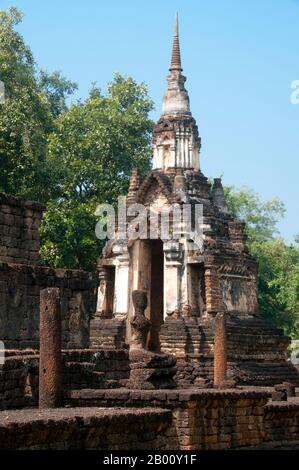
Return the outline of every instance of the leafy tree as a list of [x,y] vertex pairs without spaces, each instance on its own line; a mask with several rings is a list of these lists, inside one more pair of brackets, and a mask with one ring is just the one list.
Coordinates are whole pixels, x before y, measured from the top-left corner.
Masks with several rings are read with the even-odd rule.
[[[41,230],[42,242],[41,255],[44,263],[57,267],[83,268],[93,270],[103,242],[95,238],[94,229],[96,224],[95,209],[99,203],[107,202],[115,204],[117,197],[127,191],[130,172],[135,165],[144,173],[149,170],[151,152],[150,147],[152,124],[149,115],[153,105],[148,95],[146,86],[116,74],[105,95],[94,85],[87,99],[68,106],[67,99],[76,88],[76,84],[66,79],[58,72],[49,73],[38,70],[31,51],[15,28],[22,19],[21,13],[12,6],[7,12],[0,10],[0,78],[5,84],[5,103],[1,105],[0,124],[0,190],[47,202],[48,204]],[[259,295],[261,315],[269,319],[292,335],[298,334],[299,288],[299,235],[295,239],[294,244],[288,245],[278,237],[277,223],[286,210],[279,199],[262,202],[257,194],[245,188],[238,191],[232,187],[227,187],[226,196],[232,215],[247,221],[248,242],[249,250],[259,263]]]
[[293,245],[288,245],[281,239],[277,238],[266,242],[253,244],[252,249],[252,253],[259,262],[259,292],[260,310],[262,317],[269,319],[278,326],[284,329],[286,333],[296,338],[299,333],[299,248]]
[[5,90],[5,102],[1,105],[0,124],[0,187],[2,191],[21,194],[29,198],[38,198],[45,201],[47,194],[47,174],[45,160],[47,136],[52,127],[52,121],[51,116],[46,98],[40,91],[37,83],[34,59],[30,50],[19,33],[14,28],[22,19],[21,13],[12,6],[7,12],[0,11],[0,79],[4,82]]
[[131,78],[123,78],[120,74],[116,74],[105,95],[94,85],[87,100],[68,106],[67,99],[77,87],[75,83],[64,78],[60,72],[47,73],[38,69],[30,49],[15,27],[22,21],[22,13],[13,6],[6,11],[0,10],[0,78],[5,84],[6,102],[1,105],[0,124],[0,191],[19,194],[27,198],[49,203],[41,231],[43,245],[41,252],[43,262],[54,266],[77,267],[93,269],[102,244],[95,238],[94,231],[96,221],[94,213],[97,204],[104,202],[115,203],[118,195],[126,192],[131,170],[135,165],[145,172],[149,169],[150,155],[150,139],[152,123],[148,116],[153,106],[144,84],[138,84]]
[[53,117],[57,117],[61,112],[67,111],[66,97],[71,96],[78,87],[76,83],[69,80],[62,76],[59,71],[54,71],[53,73],[49,73],[46,71],[42,70],[39,72],[38,83],[40,88],[46,95],[48,102],[50,106],[50,110]]
[[274,238],[278,234],[277,223],[285,213],[285,208],[283,203],[277,198],[273,198],[265,202],[261,201],[259,195],[251,189],[245,187],[237,190],[233,187],[225,187],[225,194],[231,215],[235,217],[246,221],[247,227],[246,227],[249,243],[266,241]]
[[107,93],[103,94],[94,86],[85,102],[79,102],[71,105],[67,111],[61,113],[56,119],[54,132],[49,136],[48,153],[48,161],[55,174],[56,185],[55,190],[55,201],[49,204],[42,229],[42,238],[44,242],[42,256],[45,262],[57,266],[80,267],[91,269],[100,253],[101,242],[96,239],[94,231],[97,219],[94,213],[97,205],[104,202],[115,204],[119,195],[127,193],[129,177],[133,167],[137,166],[144,172],[149,170],[151,152],[150,147],[152,123],[148,116],[152,108],[152,103],[147,94],[147,89],[144,84],[138,85],[131,77],[125,78],[116,73],[112,83],[109,84]]
[[43,223],[41,229],[41,234],[43,242],[40,253],[42,258],[46,264],[55,267],[76,267],[91,271],[95,271],[95,261],[99,256],[103,243],[95,238],[95,223],[94,208],[97,202],[92,199],[84,202],[75,202],[72,200],[53,200],[48,203],[46,213],[44,214]]
[[115,202],[118,195],[126,191],[130,173],[133,167],[137,166],[144,171],[149,170],[150,154],[150,134],[153,125],[147,114],[152,110],[152,102],[148,97],[145,85],[137,85],[131,77],[126,79],[116,74],[113,82],[109,84],[107,95],[103,95],[98,88],[93,87],[87,100],[83,103],[72,104],[69,110],[57,117],[55,131],[49,136],[48,159],[52,167],[56,170],[58,186],[57,191],[58,197],[66,199],[85,200],[90,197],[96,197],[99,202]]
[[65,108],[65,97],[73,90],[75,85],[65,79],[57,72],[49,76],[44,72],[39,74],[31,51],[15,28],[22,20],[22,13],[14,7],[10,7],[7,11],[0,10],[0,77],[5,87],[5,102],[1,104],[0,125],[0,190],[10,193],[16,193],[30,199],[37,199],[41,201],[46,201],[51,197],[52,179],[51,169],[46,158],[47,152],[47,136],[54,130],[54,117]]
[[245,220],[247,224],[248,244],[250,252],[259,263],[259,296],[260,312],[262,317],[269,320],[276,325],[284,329],[286,333],[294,337],[298,336],[299,330],[299,240],[296,236],[294,244],[286,244],[283,239],[279,238],[277,223],[284,214],[285,210],[283,203],[278,198],[263,202],[256,193],[249,189],[243,188],[239,191],[232,187],[226,187],[225,191],[230,213],[235,217]]

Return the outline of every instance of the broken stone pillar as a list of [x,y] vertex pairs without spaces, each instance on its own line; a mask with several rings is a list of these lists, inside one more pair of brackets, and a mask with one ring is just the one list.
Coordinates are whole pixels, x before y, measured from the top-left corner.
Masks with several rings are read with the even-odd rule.
[[40,291],[40,354],[39,377],[39,408],[54,408],[61,405],[62,388],[61,385],[61,322],[60,299],[60,292],[58,288],[48,288]]
[[227,380],[227,343],[226,328],[225,313],[217,313],[215,320],[215,326],[214,349],[214,386],[220,386],[225,384]]

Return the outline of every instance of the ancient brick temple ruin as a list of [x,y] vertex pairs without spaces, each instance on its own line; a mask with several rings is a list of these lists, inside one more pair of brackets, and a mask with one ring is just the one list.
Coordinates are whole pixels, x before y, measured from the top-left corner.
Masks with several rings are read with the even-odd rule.
[[[177,357],[177,382],[184,386],[213,380],[213,346],[216,314],[225,313],[227,328],[228,377],[234,379],[237,383],[267,385],[286,379],[298,381],[297,370],[286,361],[289,341],[282,332],[259,318],[259,310],[257,296],[257,264],[247,251],[244,224],[229,215],[220,178],[215,178],[212,186],[200,169],[199,154],[201,143],[196,122],[191,113],[181,63],[178,29],[176,22],[170,70],[167,78],[168,84],[164,97],[161,116],[153,131],[153,170],[141,181],[138,170],[133,170],[127,201],[128,214],[133,204],[140,203],[148,209],[148,219],[158,221],[164,208],[176,204],[183,209],[190,204],[192,213],[196,213],[196,206],[203,206],[203,246],[199,248],[190,245],[190,233],[182,230],[175,240],[163,238],[160,227],[154,240],[149,229],[144,237],[118,238],[108,242],[99,261],[99,274],[100,282],[96,317],[91,323],[92,347],[117,349],[131,343],[131,323],[134,313],[131,293],[136,289],[147,291],[148,305],[145,313],[151,324],[148,340],[148,348],[153,351],[161,351],[173,354]],[[127,227],[132,222],[128,217]],[[177,228],[173,225],[171,233]]]
[[22,200],[22,198],[0,193],[0,340],[4,341],[7,349],[35,349],[39,347],[39,302],[40,290],[47,287],[59,287],[63,292],[62,308],[63,322],[63,346],[72,348],[89,346],[89,323],[91,276],[81,271],[49,268],[39,265],[39,228],[45,207],[40,203]]
[[[191,114],[181,63],[177,20],[176,22],[171,63],[161,117],[153,131],[153,170],[142,180],[137,169],[133,171],[126,203],[127,224],[118,224],[116,239],[108,241],[99,260],[99,284],[96,303],[90,274],[79,270],[53,269],[39,264],[39,229],[44,205],[0,192],[0,449],[157,449],[194,449],[299,448],[299,373],[287,358],[289,339],[279,330],[260,318],[257,296],[257,264],[247,252],[244,224],[229,216],[220,179],[211,184],[201,171],[199,164],[200,139],[196,123]],[[192,226],[179,224],[172,212],[169,233],[177,235],[167,238],[160,225],[164,208],[190,208]],[[137,202],[147,209],[146,217],[154,222],[155,231],[136,236],[134,206]],[[200,244],[194,241],[197,207],[202,208]],[[134,227],[128,238],[121,236],[122,230]]]

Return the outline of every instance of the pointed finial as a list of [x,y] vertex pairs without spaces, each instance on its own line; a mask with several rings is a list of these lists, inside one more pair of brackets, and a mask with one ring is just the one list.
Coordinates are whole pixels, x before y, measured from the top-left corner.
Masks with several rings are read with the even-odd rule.
[[139,189],[140,185],[140,172],[138,168],[133,168],[130,179],[129,188],[127,199],[130,202],[135,202],[136,200],[137,193]]
[[178,13],[176,13],[175,24],[174,32],[173,45],[171,62],[170,71],[175,70],[183,71],[182,70],[181,63],[180,48],[179,41],[178,20]]

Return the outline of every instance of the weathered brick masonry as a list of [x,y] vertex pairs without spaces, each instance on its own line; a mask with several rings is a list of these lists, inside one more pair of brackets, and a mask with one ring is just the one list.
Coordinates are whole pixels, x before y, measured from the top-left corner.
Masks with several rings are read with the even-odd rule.
[[[93,351],[84,349],[76,350],[63,350],[62,355],[62,376],[64,399],[68,399],[69,394],[73,390],[86,388],[107,389],[126,387],[130,375],[129,356],[127,351]],[[7,355],[4,365],[0,367],[0,410],[7,409],[12,409],[37,406],[38,402],[39,355],[37,350],[14,350],[10,350]]]
[[39,228],[45,206],[33,201],[27,201],[22,198],[0,193],[0,340],[4,341],[5,349],[39,348],[39,304],[40,290],[49,287],[56,287],[61,289],[62,309],[62,337],[63,347],[87,347],[89,343],[89,320],[92,309],[91,277],[89,273],[77,270],[52,269],[38,265],[39,249]]
[[[38,265],[39,228],[44,208],[41,204],[0,193],[0,340],[4,341],[5,360],[0,369],[0,448],[27,449],[188,449],[299,448],[299,397],[295,396],[295,385],[299,385],[299,374],[287,357],[289,341],[282,331],[259,318],[257,290],[257,263],[248,253],[244,225],[229,215],[220,178],[216,178],[212,186],[200,170],[199,153],[201,142],[196,123],[191,113],[180,60],[178,26],[176,22],[173,53],[161,117],[153,130],[153,169],[142,181],[137,169],[133,170],[127,201],[128,210],[135,201],[144,205],[156,218],[157,238],[125,240],[118,236],[106,244],[99,262],[99,284],[97,308],[93,308],[93,294],[90,274],[78,270],[52,269]],[[180,236],[166,239],[158,223],[164,208],[175,204],[183,208],[189,203],[195,216],[199,205],[202,209],[202,245],[190,244],[192,234],[185,224],[183,228],[170,216],[171,232]],[[40,291],[55,287],[57,301],[52,312],[55,328],[50,328],[46,315],[41,337],[45,363],[39,363]],[[50,399],[50,406],[63,405],[51,410],[37,410],[39,387],[52,388],[59,400]],[[49,378],[61,376],[61,380],[39,383],[39,369],[44,374],[48,366]],[[58,332],[61,319],[62,355]],[[40,405],[49,407],[49,402],[42,399]],[[90,314],[96,312],[89,327]],[[56,337],[50,334],[55,329]]]
[[170,426],[171,420],[171,414],[168,410],[150,409],[143,410],[129,409],[112,409],[86,408],[84,409],[70,409],[40,410],[26,410],[15,412],[0,412],[0,449],[59,450],[79,449],[126,450],[149,449],[158,450],[165,444],[163,439],[164,429]]
[[271,394],[270,389],[266,390],[213,390],[159,390],[155,391],[139,390],[78,390],[72,392],[72,404],[78,406],[112,406],[135,407],[139,408],[152,407],[166,408],[172,411],[172,424],[165,432],[165,449],[200,449],[204,450],[237,449],[245,447],[252,447],[256,448],[269,447],[290,446],[299,449],[299,398],[294,398],[289,402],[273,402],[268,400]]
[[250,448],[299,448],[298,430],[299,403],[268,402],[270,392],[249,390],[161,391],[123,390],[80,390],[73,392],[72,404],[77,408],[45,410],[0,411],[0,448],[51,449],[97,449],[114,450],[118,449],[195,450],[237,449]]
[[[288,360],[289,340],[281,329],[276,328],[259,317],[258,292],[258,265],[247,249],[245,223],[235,219],[229,212],[220,178],[215,178],[212,185],[202,171],[200,161],[201,140],[196,122],[192,115],[181,62],[179,48],[178,25],[176,21],[172,59],[167,78],[168,84],[164,95],[161,115],[153,130],[153,168],[143,179],[137,168],[132,171],[127,199],[127,220],[117,228],[114,239],[108,241],[98,262],[99,274],[98,303],[95,317],[91,322],[91,346],[97,349],[119,349],[134,342],[132,324],[135,313],[131,295],[135,289],[146,292],[147,306],[144,312],[151,324],[146,346],[152,352],[173,354],[177,360],[176,384],[180,387],[207,386],[218,380],[214,375],[215,337],[215,317],[220,313],[226,326],[227,376],[238,384],[253,385],[272,385],[287,380],[299,386],[299,374]],[[137,204],[141,204],[146,212],[148,224],[140,231],[141,225],[133,221]],[[190,214],[189,220],[183,214]],[[126,237],[122,236],[126,229]]]
[[39,318],[40,290],[49,287],[57,287],[61,289],[62,327],[62,341],[63,347],[76,348],[87,347],[89,343],[89,321],[92,305],[91,279],[89,274],[82,271],[55,269],[32,265],[0,263],[0,339],[4,342],[7,349],[39,348]]
[[39,257],[39,228],[42,218],[42,214],[45,209],[44,205],[34,201],[27,201],[21,198],[0,192],[0,261],[19,264],[36,264]]

